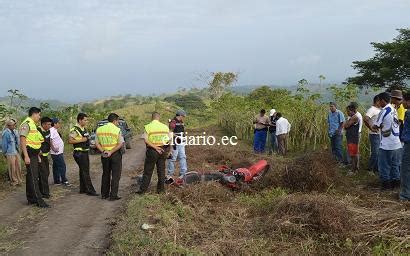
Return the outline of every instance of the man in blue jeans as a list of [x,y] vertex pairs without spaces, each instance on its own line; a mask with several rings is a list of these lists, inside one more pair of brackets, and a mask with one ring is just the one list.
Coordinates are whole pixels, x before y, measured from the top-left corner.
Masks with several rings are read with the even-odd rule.
[[328,133],[330,140],[332,153],[337,161],[341,163],[343,162],[342,135],[343,125],[345,121],[345,119],[344,115],[341,111],[337,109],[337,106],[335,102],[330,102],[329,107],[330,109],[327,120],[328,120]]
[[55,185],[62,185],[71,186],[66,177],[66,165],[64,157],[64,143],[58,131],[61,127],[61,121],[57,118],[52,118],[52,126],[50,129],[50,135],[51,141],[50,145],[51,147],[50,151],[51,157],[53,161],[53,179]]
[[264,114],[266,113],[265,109],[261,109],[259,114],[255,116],[254,121],[253,119],[254,129],[254,152],[257,153],[263,153],[265,150],[266,141],[267,137],[268,129],[270,121],[268,117]]
[[405,114],[404,125],[402,132],[402,140],[404,144],[404,149],[402,157],[401,174],[401,183],[400,200],[410,201],[410,111],[408,110],[410,107],[410,93],[406,93],[404,97],[403,105],[407,110]]
[[400,185],[400,169],[401,151],[402,145],[400,141],[400,125],[396,109],[390,104],[391,98],[390,94],[387,92],[383,92],[378,95],[380,102],[380,106],[383,108],[373,126],[374,129],[380,129],[381,135],[381,140],[378,159],[378,163],[379,175],[381,183],[381,189],[384,190],[398,188]]
[[175,117],[169,122],[169,128],[173,133],[173,142],[170,159],[168,161],[168,179],[174,175],[175,169],[175,162],[179,159],[180,168],[179,177],[182,178],[184,177],[187,171],[187,163],[186,159],[185,146],[186,142],[184,124],[184,120],[186,116],[186,112],[182,110],[178,110]]
[[378,171],[378,153],[380,145],[380,131],[376,129],[373,129],[373,125],[376,121],[378,117],[381,110],[379,106],[380,102],[378,96],[376,95],[373,100],[373,104],[368,110],[365,115],[364,120],[365,125],[369,128],[369,132],[370,150],[371,152],[368,167],[368,171],[372,174],[377,173]]

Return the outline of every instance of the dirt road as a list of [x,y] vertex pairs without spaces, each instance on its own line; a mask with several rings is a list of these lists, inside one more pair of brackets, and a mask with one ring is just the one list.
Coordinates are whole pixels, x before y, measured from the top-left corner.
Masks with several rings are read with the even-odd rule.
[[[125,202],[127,197],[132,191],[130,187],[134,181],[131,178],[131,173],[142,165],[145,147],[139,142],[135,142],[132,149],[128,150],[123,157],[123,171],[120,183],[120,194],[123,198],[118,201],[103,200],[99,197],[91,197],[78,193],[78,168],[72,161],[68,161],[68,173],[69,179],[73,184],[71,188],[51,185],[53,199],[47,201],[53,206],[49,209],[43,209],[27,206],[25,196],[25,189],[22,188],[9,194],[6,198],[0,201],[0,240],[0,254],[11,255],[101,255],[108,246],[111,226]],[[91,156],[91,170],[93,183],[98,193],[100,189],[101,167],[99,156]],[[71,160],[69,155],[65,157]]]

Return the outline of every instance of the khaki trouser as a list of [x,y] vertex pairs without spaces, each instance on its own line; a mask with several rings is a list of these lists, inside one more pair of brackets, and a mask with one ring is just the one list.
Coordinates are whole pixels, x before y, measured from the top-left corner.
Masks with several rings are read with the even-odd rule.
[[8,168],[9,172],[9,176],[12,185],[22,184],[23,183],[23,179],[21,169],[20,156],[18,155],[7,155]]

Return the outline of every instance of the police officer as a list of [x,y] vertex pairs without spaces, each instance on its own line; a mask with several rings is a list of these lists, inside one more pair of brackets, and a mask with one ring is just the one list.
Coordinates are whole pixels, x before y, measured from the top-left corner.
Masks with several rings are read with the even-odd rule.
[[167,158],[169,154],[169,145],[172,138],[170,131],[168,126],[160,122],[160,115],[157,111],[152,114],[152,120],[149,124],[145,125],[145,131],[143,137],[146,144],[146,156],[144,164],[144,170],[143,174],[142,181],[140,188],[136,193],[141,194],[145,193],[148,189],[151,179],[154,168],[156,165],[157,169],[158,178],[157,191],[159,193],[164,192],[165,188],[165,163]]
[[103,170],[101,186],[101,195],[102,199],[108,199],[112,201],[122,199],[118,196],[119,182],[121,177],[122,165],[122,156],[121,149],[124,143],[124,139],[119,128],[119,116],[114,113],[108,114],[108,123],[96,129],[96,148],[102,153],[101,158],[102,166]]
[[38,130],[42,135],[44,140],[41,146],[40,151],[41,149],[40,158],[41,160],[39,168],[39,188],[43,198],[50,198],[48,179],[50,171],[49,168],[49,161],[48,156],[51,148],[50,143],[51,140],[50,131],[52,120],[48,117],[42,117],[40,123],[41,121],[41,126],[37,128]]
[[36,107],[31,107],[28,112],[28,116],[22,123],[19,130],[20,137],[21,143],[22,154],[26,167],[27,171],[26,176],[26,193],[28,204],[35,204],[41,208],[46,208],[50,207],[43,199],[39,187],[39,165],[40,157],[39,157],[41,145],[44,140],[42,134],[38,131],[36,123],[40,120],[41,114],[41,110]]
[[185,145],[186,143],[184,121],[186,114],[185,110],[178,110],[175,117],[169,122],[169,127],[172,132],[173,130],[173,144],[171,153],[171,157],[168,162],[168,178],[170,178],[174,175],[175,169],[175,163],[178,159],[180,168],[179,177],[181,178],[186,175],[187,169],[187,165],[185,149]]
[[85,126],[88,124],[88,116],[84,113],[79,113],[77,117],[77,124],[70,130],[69,137],[69,144],[73,144],[74,150],[73,155],[74,159],[79,166],[80,188],[80,194],[86,194],[90,196],[98,196],[93,186],[90,175],[89,150],[90,143],[89,142],[89,137],[90,135]]

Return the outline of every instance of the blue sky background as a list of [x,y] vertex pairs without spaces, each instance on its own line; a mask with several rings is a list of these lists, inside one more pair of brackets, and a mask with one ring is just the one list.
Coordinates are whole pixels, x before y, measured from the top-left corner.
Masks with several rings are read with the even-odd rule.
[[369,42],[390,40],[397,35],[396,28],[409,27],[410,0],[309,0],[274,1],[270,0],[172,0],[117,0],[113,1],[93,0],[32,0],[28,1],[14,0],[0,0],[0,96],[10,88],[18,88],[31,97],[69,101],[86,100],[120,94],[148,94],[174,91],[179,87],[205,86],[197,78],[198,74],[214,71],[237,71],[241,72],[238,85],[257,85],[261,84],[292,85],[302,78],[318,83],[318,74],[327,76],[327,82],[340,82],[354,73],[351,67],[351,61],[369,58],[373,53]]

